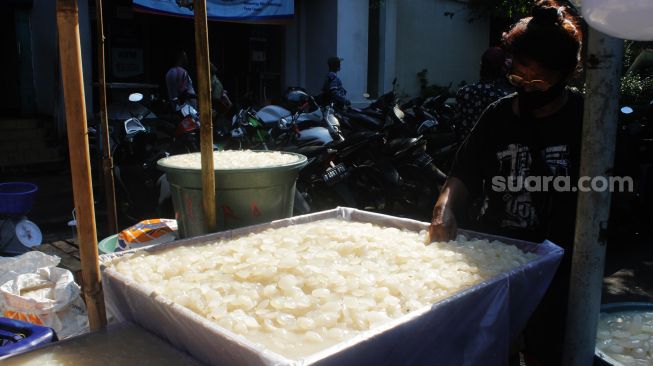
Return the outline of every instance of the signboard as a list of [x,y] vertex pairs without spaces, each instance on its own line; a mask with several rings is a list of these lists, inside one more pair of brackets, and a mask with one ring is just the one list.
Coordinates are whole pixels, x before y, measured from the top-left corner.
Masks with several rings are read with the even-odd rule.
[[[239,21],[246,21],[261,22],[287,20],[292,18],[294,14],[294,0],[206,0],[208,20]],[[189,8],[180,6],[193,2],[186,0],[132,0],[136,11],[140,11],[175,16],[193,17],[194,13]]]
[[143,50],[135,48],[115,48],[111,48],[112,72],[113,76],[117,78],[128,78],[138,76],[144,74],[143,54]]

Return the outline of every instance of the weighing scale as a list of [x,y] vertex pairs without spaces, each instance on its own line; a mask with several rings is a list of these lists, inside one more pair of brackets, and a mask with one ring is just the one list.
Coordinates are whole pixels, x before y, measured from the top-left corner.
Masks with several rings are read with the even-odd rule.
[[0,216],[0,253],[12,255],[18,255],[31,250],[30,248],[40,245],[43,239],[41,231],[37,225],[23,216],[18,217]]

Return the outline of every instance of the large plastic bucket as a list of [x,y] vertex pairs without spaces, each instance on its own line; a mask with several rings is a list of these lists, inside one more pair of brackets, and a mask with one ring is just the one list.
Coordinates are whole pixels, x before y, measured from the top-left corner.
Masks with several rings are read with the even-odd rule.
[[[217,227],[219,231],[247,226],[284,218],[292,216],[296,180],[300,171],[307,163],[307,158],[301,154],[287,153],[299,156],[298,161],[288,165],[246,169],[215,169],[216,205]],[[167,163],[167,157],[158,161],[159,168],[165,172],[170,185],[175,215],[178,222],[180,238],[193,237],[207,233],[203,208],[201,169],[183,168],[175,167]]]

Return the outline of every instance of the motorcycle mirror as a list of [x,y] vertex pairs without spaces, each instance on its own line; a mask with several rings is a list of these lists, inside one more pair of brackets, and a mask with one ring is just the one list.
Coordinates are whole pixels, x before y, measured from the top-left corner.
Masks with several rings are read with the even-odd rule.
[[627,115],[633,113],[634,111],[631,107],[627,106],[625,106],[621,108],[621,111],[622,113]]
[[129,99],[130,102],[140,102],[143,98],[143,94],[139,93],[133,93],[131,94],[130,94],[128,99]]

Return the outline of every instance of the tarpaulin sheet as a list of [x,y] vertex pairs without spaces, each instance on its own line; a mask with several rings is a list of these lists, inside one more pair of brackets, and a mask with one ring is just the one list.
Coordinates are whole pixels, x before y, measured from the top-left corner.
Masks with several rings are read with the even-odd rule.
[[[292,18],[294,13],[294,0],[207,0],[206,3],[208,20],[242,21],[253,22],[259,22],[287,20]],[[194,12],[187,8],[178,5],[178,0],[133,0],[134,10],[167,15],[187,17],[194,17]]]
[[[451,297],[372,329],[318,353],[299,360],[290,360],[223,328],[122,275],[107,265],[116,259],[134,252],[130,251],[102,256],[105,297],[110,311],[125,319],[138,323],[188,352],[198,359],[212,365],[499,365],[506,365],[510,342],[514,341],[545,292],[562,257],[563,249],[548,241],[538,244],[473,232],[459,231],[469,238],[498,240],[536,254],[537,258],[522,266],[460,292]],[[332,210],[160,245],[143,250],[154,252],[181,245],[195,245],[275,228],[333,218],[364,222],[416,231],[427,229],[429,224],[412,220],[371,213],[348,208],[338,208]]]

